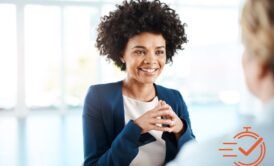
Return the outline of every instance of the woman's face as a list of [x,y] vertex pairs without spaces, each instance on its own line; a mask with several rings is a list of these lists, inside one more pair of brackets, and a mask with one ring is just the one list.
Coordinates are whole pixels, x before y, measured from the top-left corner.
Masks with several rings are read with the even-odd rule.
[[156,34],[145,32],[137,35],[130,38],[128,42],[122,59],[126,64],[126,70],[128,79],[132,81],[137,81],[138,83],[149,84],[153,83],[162,71],[166,62],[166,44],[165,40],[161,34]]

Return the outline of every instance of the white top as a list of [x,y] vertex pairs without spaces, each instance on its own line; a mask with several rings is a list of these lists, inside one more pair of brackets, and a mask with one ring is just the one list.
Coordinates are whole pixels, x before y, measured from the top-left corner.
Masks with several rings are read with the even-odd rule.
[[[133,160],[130,165],[135,166],[144,165],[148,165],[159,166],[164,164],[166,150],[165,141],[161,138],[163,133],[163,132],[159,131],[154,131],[149,131],[149,133],[157,140],[155,141],[139,147],[139,151],[137,155]],[[127,124],[129,120],[135,120],[146,112],[152,109],[158,104],[158,100],[157,95],[152,101],[148,102],[145,102],[133,99],[126,96],[123,96],[124,105],[125,117],[125,124]]]
[[[256,122],[246,122],[235,131],[227,134],[227,135],[204,142],[200,143],[191,142],[187,143],[179,153],[175,159],[166,166],[182,166],[180,165],[189,166],[212,165],[218,165],[229,166],[234,165],[233,162],[237,161],[241,161],[245,162],[257,159],[262,145],[258,146],[251,152],[246,156],[241,153],[236,149],[243,146],[244,151],[248,151],[255,143],[255,139],[246,140],[239,145],[231,146],[233,149],[233,154],[235,148],[236,150],[237,158],[225,158],[222,156],[224,153],[217,150],[220,148],[224,148],[222,143],[228,141],[232,141],[234,136],[241,131],[243,131],[243,126],[252,126],[251,131],[256,132],[259,136],[263,138],[266,148],[266,152],[265,157],[260,164],[267,166],[274,165],[274,160],[273,156],[274,152],[274,99],[268,103],[264,105],[263,109],[256,117]],[[232,153],[230,152],[224,152],[227,153]]]

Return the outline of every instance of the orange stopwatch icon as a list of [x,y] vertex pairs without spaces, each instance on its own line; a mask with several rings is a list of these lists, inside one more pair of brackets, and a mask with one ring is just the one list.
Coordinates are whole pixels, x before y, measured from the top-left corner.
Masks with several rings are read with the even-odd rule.
[[223,142],[223,146],[226,146],[223,148],[221,148],[218,150],[224,152],[223,157],[228,158],[235,158],[234,162],[233,162],[235,166],[256,166],[260,164],[263,160],[265,156],[266,152],[266,146],[264,141],[262,137],[261,137],[256,133],[252,131],[250,131],[251,127],[247,126],[249,127],[243,127],[244,131],[238,133],[233,137],[235,141],[229,142]]

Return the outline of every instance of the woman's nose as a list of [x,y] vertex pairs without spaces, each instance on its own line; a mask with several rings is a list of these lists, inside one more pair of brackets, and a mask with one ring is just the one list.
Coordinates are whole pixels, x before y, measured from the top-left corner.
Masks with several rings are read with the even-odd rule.
[[156,56],[153,52],[149,52],[146,56],[144,60],[144,63],[147,64],[152,64],[156,62],[155,58],[156,60],[155,56]]

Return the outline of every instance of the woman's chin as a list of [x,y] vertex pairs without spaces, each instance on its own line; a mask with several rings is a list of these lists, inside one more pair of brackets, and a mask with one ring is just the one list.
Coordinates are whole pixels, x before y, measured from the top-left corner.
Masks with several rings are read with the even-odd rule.
[[140,81],[141,82],[144,84],[152,84],[156,81],[157,77],[153,77],[149,78],[141,78]]

